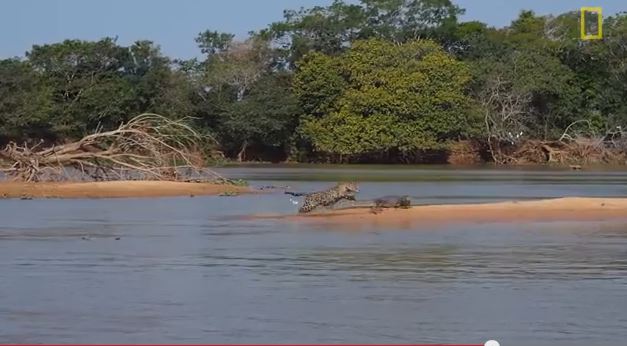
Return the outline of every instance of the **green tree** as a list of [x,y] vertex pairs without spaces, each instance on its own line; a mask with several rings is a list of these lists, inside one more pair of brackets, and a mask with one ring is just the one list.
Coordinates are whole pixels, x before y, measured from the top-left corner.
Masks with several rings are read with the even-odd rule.
[[604,20],[603,40],[566,45],[560,56],[563,62],[573,70],[576,75],[577,84],[582,88],[580,109],[582,113],[578,118],[589,120],[597,131],[603,133],[607,131],[615,131],[617,126],[624,128],[627,121],[627,106],[624,101],[627,97],[627,68],[625,62],[627,58],[627,13],[619,13]]
[[398,42],[405,42],[422,38],[428,38],[445,41],[452,35],[457,25],[458,18],[465,11],[448,0],[361,0],[367,15],[367,23],[368,31],[375,37]]
[[240,102],[231,103],[224,112],[220,115],[218,128],[220,141],[227,151],[241,161],[246,158],[246,152],[248,148],[255,148],[257,152],[264,151],[271,151],[284,157],[287,152],[301,112],[296,98],[290,90],[290,79],[288,75],[265,75],[258,80]]
[[465,11],[448,0],[361,0],[359,4],[350,4],[340,0],[335,0],[329,7],[317,6],[309,9],[289,10],[284,11],[284,20],[272,24],[259,35],[275,41],[282,49],[285,62],[292,65],[310,51],[314,51],[329,55],[340,54],[350,47],[353,41],[374,38],[398,42],[405,42],[421,38],[430,38],[442,41],[449,40],[457,24],[457,18]]
[[348,4],[340,0],[335,0],[329,7],[316,6],[310,9],[290,10],[284,11],[284,20],[273,23],[266,29],[260,32],[259,36],[273,41],[280,47],[282,62],[288,64],[293,64],[310,51],[316,51],[333,55],[343,51],[356,39],[365,37],[368,33],[363,32],[367,19],[363,7],[359,5]]
[[235,35],[228,33],[223,33],[216,31],[205,30],[198,35],[195,40],[201,50],[202,53],[211,56],[228,50],[233,42]]
[[472,90],[475,97],[488,108],[483,111],[500,113],[489,116],[493,119],[502,116],[508,123],[491,126],[487,134],[494,135],[494,130],[502,134],[497,137],[503,139],[504,135],[509,133],[519,136],[523,131],[524,138],[553,138],[560,135],[567,126],[581,117],[581,88],[576,75],[568,65],[563,63],[562,54],[563,50],[573,43],[572,32],[569,27],[572,23],[563,18],[541,17],[530,11],[522,11],[519,17],[506,29],[490,29],[478,30],[466,38],[467,47],[457,54],[463,59],[470,62],[473,72]]
[[40,80],[39,76],[28,63],[17,59],[0,60],[0,142],[6,142],[7,140],[24,141],[31,138],[40,139],[55,140],[55,134],[52,130],[53,119],[49,116],[52,106],[52,94],[50,89]]
[[[471,121],[468,112],[471,101],[465,93],[465,88],[471,77],[466,65],[456,60],[448,54],[435,42],[422,40],[399,45],[381,40],[372,39],[355,42],[351,50],[340,56],[332,58],[337,60],[336,75],[345,80],[345,86],[338,97],[335,89],[314,94],[301,87],[304,83],[295,82],[296,93],[307,110],[327,110],[322,116],[311,112],[301,125],[301,132],[313,145],[317,151],[349,157],[358,157],[362,155],[383,154],[398,150],[403,155],[417,150],[440,149],[447,140],[463,136]],[[321,67],[309,66],[320,63],[329,65],[328,60],[319,57],[304,60],[296,76],[296,81],[315,78],[313,71]],[[321,75],[322,81],[316,81],[317,85],[322,85],[329,75]],[[325,99],[319,95],[333,95]],[[332,89],[338,84],[329,84]]]
[[51,130],[63,137],[76,138],[92,132],[99,128],[110,129],[140,113],[147,112],[154,112],[174,117],[192,115],[193,110],[191,91],[184,73],[172,69],[170,59],[162,55],[159,48],[150,41],[138,41],[128,47],[118,46],[114,39],[106,38],[95,42],[74,40],[40,46],[36,45],[27,54],[27,60],[51,94],[52,100],[49,111],[49,117],[54,120]]
[[305,56],[297,65],[297,71],[293,83],[295,92],[299,99],[303,110],[308,114],[316,116],[321,116],[329,113],[337,98],[339,98],[347,87],[349,83],[342,74],[342,67],[341,60],[318,52],[314,52]]
[[[269,42],[261,36],[254,36],[245,41],[234,41],[232,35],[208,31],[199,35],[196,42],[202,42],[199,46],[207,55],[204,61],[191,61],[183,64],[197,92],[197,114],[201,119],[201,124],[206,130],[215,134],[228,156],[244,159],[249,151],[256,153],[267,151],[279,156],[285,156],[300,112],[297,102],[290,89],[291,76],[276,70],[273,65],[274,61],[274,52],[269,46]],[[220,46],[215,49],[202,48],[208,47]]]
[[94,130],[100,126],[107,128],[116,126],[133,114],[128,113],[129,105],[134,101],[131,86],[123,77],[124,63],[128,56],[128,51],[116,45],[113,39],[108,38],[95,42],[69,40],[59,43],[34,46],[27,54],[28,61],[41,76],[48,88],[52,89],[53,105],[49,116],[55,119],[54,130],[62,136],[78,137]]
[[194,109],[191,95],[192,91],[191,86],[184,71],[172,69],[172,60],[162,55],[160,48],[150,41],[137,41],[128,48],[128,57],[124,61],[123,74],[124,78],[130,85],[133,91],[133,101],[127,112],[137,114],[147,112],[151,112],[175,118],[193,115]]

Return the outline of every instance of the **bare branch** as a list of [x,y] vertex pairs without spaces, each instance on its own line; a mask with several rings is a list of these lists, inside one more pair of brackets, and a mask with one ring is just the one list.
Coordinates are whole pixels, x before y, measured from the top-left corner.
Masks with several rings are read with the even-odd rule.
[[[15,143],[9,143],[0,153],[0,157],[14,164],[3,170],[8,175],[24,181],[57,180],[69,179],[66,167],[73,167],[81,178],[104,179],[121,179],[125,174],[155,180],[168,180],[187,179],[177,171],[184,168],[190,174],[203,172],[213,178],[224,179],[213,171],[203,170],[204,159],[195,150],[204,139],[182,120],[172,120],[156,114],[146,113],[138,116],[114,130],[102,132],[98,128],[95,133],[88,135],[77,141],[36,151],[38,144],[31,148],[26,145],[20,146]],[[213,138],[208,139],[215,142]]]

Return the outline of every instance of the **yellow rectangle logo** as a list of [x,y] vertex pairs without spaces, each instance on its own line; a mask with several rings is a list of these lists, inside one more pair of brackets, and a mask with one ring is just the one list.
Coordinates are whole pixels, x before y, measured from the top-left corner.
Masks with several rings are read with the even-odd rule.
[[581,14],[580,24],[581,40],[593,40],[602,38],[602,25],[603,21],[602,14],[602,7],[581,7]]

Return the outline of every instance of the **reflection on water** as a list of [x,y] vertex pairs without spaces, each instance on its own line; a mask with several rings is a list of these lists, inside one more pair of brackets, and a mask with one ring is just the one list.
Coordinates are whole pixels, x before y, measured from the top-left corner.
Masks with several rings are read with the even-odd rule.
[[[189,343],[212,342],[249,343],[348,343],[352,342],[417,343],[481,343],[492,337],[505,345],[614,345],[623,343],[627,335],[627,222],[454,225],[439,228],[346,230],[324,229],[269,220],[243,220],[237,216],[256,213],[291,213],[296,209],[281,193],[255,196],[104,200],[0,200],[0,340],[7,343],[103,343]],[[446,171],[449,180],[424,178],[432,172],[418,169],[354,170],[363,181],[360,195],[365,198],[396,193],[411,194],[417,203],[481,201],[518,197],[535,198],[568,195],[623,196],[627,173],[588,173],[588,179],[573,178],[571,172],[483,171],[476,173]],[[288,183],[294,190],[303,191],[328,185],[329,181],[299,181],[292,170],[232,169],[233,176],[260,178],[254,184]],[[376,182],[376,174],[394,177],[404,174],[422,177],[410,182]],[[330,177],[338,171],[323,171]]]

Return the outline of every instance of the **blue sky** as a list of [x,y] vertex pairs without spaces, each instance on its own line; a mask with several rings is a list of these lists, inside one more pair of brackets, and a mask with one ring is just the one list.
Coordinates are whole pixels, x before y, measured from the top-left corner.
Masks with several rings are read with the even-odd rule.
[[[248,31],[262,28],[271,22],[280,20],[284,9],[296,9],[302,6],[329,5],[332,0],[5,0],[0,3],[0,58],[22,56],[32,45],[55,42],[68,38],[95,40],[106,36],[119,37],[120,44],[128,44],[140,39],[150,39],[161,45],[163,52],[173,57],[188,58],[199,55],[194,39],[198,32],[208,29],[231,32],[243,38]],[[592,1],[566,0],[453,0],[467,11],[462,20],[480,20],[494,26],[506,26],[523,9],[531,9],[540,14],[555,14],[577,9],[582,6],[602,6],[605,15],[627,10],[627,0],[598,0]]]

